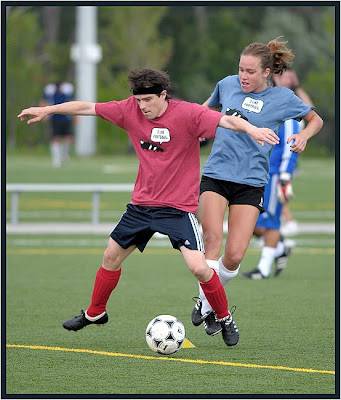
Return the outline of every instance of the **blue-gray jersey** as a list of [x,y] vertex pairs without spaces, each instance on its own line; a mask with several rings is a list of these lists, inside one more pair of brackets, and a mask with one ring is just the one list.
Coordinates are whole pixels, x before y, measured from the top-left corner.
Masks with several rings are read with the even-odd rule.
[[[221,109],[222,113],[243,117],[256,127],[265,127],[271,129],[277,134],[284,121],[290,119],[295,119],[299,120],[308,114],[314,107],[307,105],[301,100],[289,89],[281,86],[269,87],[263,91],[256,93],[246,93],[242,91],[238,75],[229,76],[218,82],[211,96],[209,106]],[[251,138],[249,134],[234,131],[218,127],[210,155],[203,169],[203,175],[216,179],[234,182],[258,187],[265,186],[269,179],[269,171],[270,157],[273,146],[267,143],[263,147]]]

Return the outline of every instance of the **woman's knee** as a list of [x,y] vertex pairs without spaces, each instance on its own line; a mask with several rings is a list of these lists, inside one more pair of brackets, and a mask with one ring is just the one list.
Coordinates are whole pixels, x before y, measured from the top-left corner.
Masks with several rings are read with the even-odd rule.
[[207,231],[206,232],[204,228],[203,238],[204,240],[205,249],[218,249],[219,252],[220,250],[222,245],[223,237],[223,232]]
[[244,254],[242,251],[241,251],[235,250],[237,251],[227,252],[225,250],[222,260],[225,267],[230,270],[235,270],[240,264],[243,258]]

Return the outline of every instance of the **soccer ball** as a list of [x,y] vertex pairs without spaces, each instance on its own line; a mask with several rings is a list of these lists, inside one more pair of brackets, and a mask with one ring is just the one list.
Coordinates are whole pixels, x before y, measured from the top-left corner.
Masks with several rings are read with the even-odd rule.
[[178,351],[182,346],[185,340],[185,330],[184,326],[180,320],[175,317],[171,315],[159,315],[150,321],[146,329],[146,339],[147,343],[151,350],[160,354],[169,355],[174,353]]

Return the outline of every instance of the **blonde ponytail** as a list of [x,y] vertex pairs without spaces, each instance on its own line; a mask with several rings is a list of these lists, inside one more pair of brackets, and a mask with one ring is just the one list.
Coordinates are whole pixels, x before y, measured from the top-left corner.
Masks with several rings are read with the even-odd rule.
[[270,41],[267,45],[269,49],[273,59],[273,63],[272,74],[278,74],[282,75],[285,70],[292,65],[293,61],[294,55],[291,50],[286,47],[287,41],[279,41],[280,37]]

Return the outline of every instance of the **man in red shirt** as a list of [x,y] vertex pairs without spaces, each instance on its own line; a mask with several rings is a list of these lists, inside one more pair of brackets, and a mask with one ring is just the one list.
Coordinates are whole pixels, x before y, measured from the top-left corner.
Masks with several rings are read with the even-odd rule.
[[99,116],[124,129],[129,136],[140,162],[131,203],[110,235],[108,246],[104,253],[102,265],[97,272],[89,308],[78,316],[62,323],[65,329],[76,331],[90,324],[103,324],[109,321],[106,306],[110,295],[117,285],[120,278],[122,262],[136,247],[142,252],[154,233],[158,232],[168,236],[174,248],[180,250],[189,269],[199,282],[210,304],[217,314],[222,330],[223,341],[229,346],[237,345],[239,338],[239,332],[228,309],[228,303],[224,289],[215,271],[208,266],[205,260],[202,239],[195,214],[198,205],[200,170],[200,137],[211,138],[215,136],[215,129],[219,126],[248,134],[263,147],[265,143],[278,144],[278,137],[272,130],[265,128],[257,128],[241,118],[224,115],[216,111],[209,110],[201,105],[170,99],[167,90],[171,89],[169,76],[164,72],[147,69],[139,71],[132,71],[128,76],[133,95],[126,100],[97,103],[76,101],[45,107],[33,107],[23,110],[18,116],[22,121],[28,119],[28,124],[40,121],[49,114],[84,115]]

